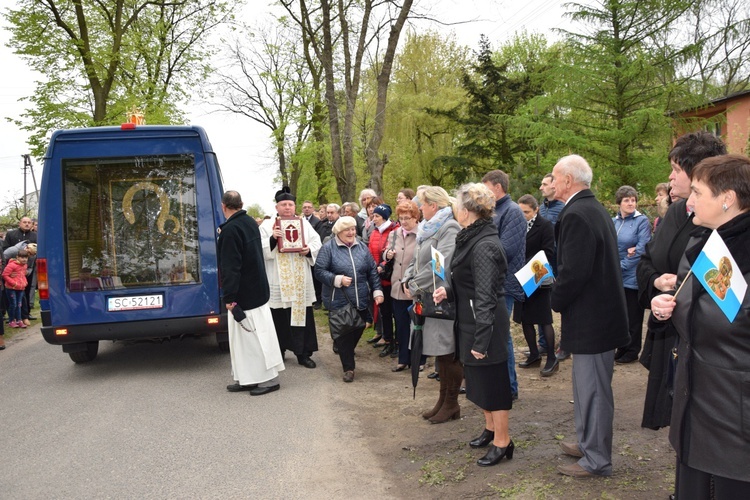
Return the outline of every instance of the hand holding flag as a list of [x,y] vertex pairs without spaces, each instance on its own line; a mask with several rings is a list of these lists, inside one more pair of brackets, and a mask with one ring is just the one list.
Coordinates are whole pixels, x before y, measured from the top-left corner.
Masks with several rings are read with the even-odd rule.
[[525,266],[515,273],[516,277],[521,284],[527,297],[531,296],[545,280],[554,277],[551,267],[543,250],[541,250],[533,256]]

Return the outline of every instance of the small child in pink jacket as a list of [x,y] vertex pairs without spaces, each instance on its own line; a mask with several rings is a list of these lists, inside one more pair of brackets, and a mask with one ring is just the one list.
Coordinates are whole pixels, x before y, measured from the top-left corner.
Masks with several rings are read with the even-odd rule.
[[2,276],[8,301],[9,326],[12,328],[26,328],[21,317],[21,311],[24,292],[27,285],[26,270],[27,270],[28,252],[24,249],[19,251],[17,257],[10,259],[2,273]]

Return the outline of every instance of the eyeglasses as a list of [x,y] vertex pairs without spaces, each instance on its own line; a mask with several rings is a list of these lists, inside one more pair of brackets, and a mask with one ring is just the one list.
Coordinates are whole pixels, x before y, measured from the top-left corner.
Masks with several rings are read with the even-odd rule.
[[403,216],[398,218],[399,221],[403,222],[411,220],[415,219],[414,218],[409,216]]

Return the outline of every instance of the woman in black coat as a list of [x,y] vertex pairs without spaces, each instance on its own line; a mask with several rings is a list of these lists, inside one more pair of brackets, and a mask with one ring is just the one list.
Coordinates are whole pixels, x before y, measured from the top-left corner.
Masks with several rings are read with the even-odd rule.
[[499,463],[503,457],[513,458],[514,444],[509,435],[509,411],[513,405],[508,367],[507,337],[509,333],[509,321],[504,295],[504,285],[507,269],[506,257],[497,235],[497,228],[492,219],[495,202],[492,192],[482,184],[466,184],[457,191],[456,219],[463,228],[456,237],[456,247],[452,261],[450,286],[435,289],[433,300],[438,303],[446,299],[456,303],[456,318],[454,329],[458,335],[457,349],[464,366],[467,398],[482,408],[485,418],[485,428],[481,435],[469,443],[472,448],[490,446],[489,451],[476,463],[481,466],[490,466]]
[[[519,363],[519,367],[526,368],[539,365],[541,361],[541,356],[538,349],[536,339],[536,325],[540,325],[546,341],[547,359],[544,367],[540,372],[542,377],[552,376],[559,368],[559,363],[555,354],[555,335],[551,307],[551,283],[544,283],[529,297],[523,302],[515,302],[513,310],[513,321],[522,324],[523,333],[529,347],[529,355],[524,362]],[[526,247],[525,262],[529,262],[539,251],[544,251],[548,261],[553,263],[555,249],[554,226],[546,219],[538,215],[539,207],[537,200],[532,195],[524,195],[517,201],[527,221]]]
[[[669,439],[677,454],[676,497],[682,500],[711,498],[720,499],[746,498],[750,489],[750,428],[748,416],[750,409],[750,295],[742,290],[740,280],[750,281],[750,159],[740,155],[723,155],[701,161],[693,170],[689,205],[694,207],[694,223],[704,227],[693,231],[677,273],[677,283],[682,283],[678,293],[658,295],[651,300],[651,310],[658,320],[673,322],[679,336],[674,384],[674,396]],[[714,231],[720,236],[735,261],[735,267],[725,252],[707,250],[707,241]],[[732,302],[735,296],[740,309],[726,312],[719,307]],[[700,265],[699,256],[705,249],[709,256],[709,265]]]

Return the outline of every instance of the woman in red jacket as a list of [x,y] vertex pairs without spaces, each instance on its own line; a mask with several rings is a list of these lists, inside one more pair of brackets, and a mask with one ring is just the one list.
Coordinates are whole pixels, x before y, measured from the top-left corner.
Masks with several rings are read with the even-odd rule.
[[381,277],[381,283],[385,297],[383,303],[379,307],[379,312],[382,328],[382,340],[385,345],[379,356],[384,357],[397,352],[394,337],[392,300],[390,275],[383,274],[386,268],[386,260],[383,255],[389,248],[390,235],[393,230],[399,227],[398,223],[394,223],[389,219],[393,211],[389,205],[382,203],[375,207],[373,211],[373,222],[374,228],[369,238],[368,247],[377,265],[377,270]]

